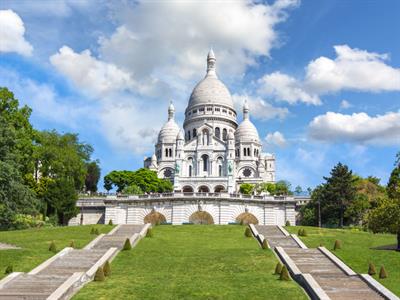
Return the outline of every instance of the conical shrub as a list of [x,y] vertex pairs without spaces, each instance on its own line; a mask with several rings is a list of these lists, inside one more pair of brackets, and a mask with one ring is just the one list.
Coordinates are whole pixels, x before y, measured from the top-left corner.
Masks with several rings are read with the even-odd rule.
[[123,250],[131,250],[132,248],[131,243],[128,237],[125,241],[123,248]]
[[280,280],[286,281],[290,281],[290,277],[286,266],[284,265],[282,268],[280,275]]
[[268,243],[266,239],[264,239],[262,243],[262,248],[264,249],[268,249],[269,247],[268,248]]
[[52,241],[49,247],[49,251],[56,253],[57,252],[57,248],[55,243],[56,242]]
[[5,270],[5,274],[8,274],[13,273],[13,266],[12,265],[8,265]]
[[71,240],[70,245],[69,243],[69,247],[73,248],[77,248],[76,247],[74,240]]
[[108,225],[113,225],[113,222],[111,218],[108,223]]
[[244,233],[246,237],[251,237],[252,235],[251,229],[248,227],[246,227],[245,232],[246,233]]
[[376,274],[376,270],[375,265],[371,262],[369,263],[368,274],[370,275],[374,275]]
[[94,235],[99,235],[100,233],[98,228],[96,228],[94,232],[96,234]]
[[322,243],[321,242],[319,246],[321,247],[324,247],[324,244]]
[[111,267],[109,261],[107,260],[103,267],[104,276],[108,277],[109,276],[111,275]]
[[275,268],[275,270],[274,274],[276,275],[280,275],[282,270],[282,266],[283,267],[281,263],[279,262],[278,262]]
[[93,234],[95,234],[95,229],[96,228],[92,227],[90,233],[91,234],[95,235]]
[[146,237],[153,237],[153,233],[152,228],[148,228],[147,232],[146,233]]
[[104,271],[102,267],[99,267],[96,272],[95,274],[94,281],[103,281],[105,280],[105,276]]
[[341,249],[342,245],[341,246],[341,241],[337,240],[336,239],[334,246],[334,250],[338,250]]
[[285,226],[291,226],[290,221],[288,219],[285,224]]
[[303,236],[303,233],[304,229],[299,229],[298,232],[298,236]]
[[302,235],[304,237],[308,236],[307,235],[307,231],[304,229],[303,228]]
[[379,274],[379,278],[382,279],[387,278],[388,276],[388,275],[384,267],[385,266],[381,266]]

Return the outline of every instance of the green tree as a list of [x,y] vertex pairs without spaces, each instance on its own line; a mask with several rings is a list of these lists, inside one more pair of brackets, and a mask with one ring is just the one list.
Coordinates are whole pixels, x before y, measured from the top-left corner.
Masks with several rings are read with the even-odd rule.
[[293,193],[291,190],[291,184],[287,181],[283,180],[279,180],[281,181],[276,182],[275,187],[275,194],[278,195],[292,195]]
[[346,209],[354,199],[356,191],[354,184],[354,180],[352,172],[347,166],[342,164],[339,162],[330,172],[331,177],[323,177],[326,181],[325,191],[324,193],[325,197],[323,199],[326,206],[332,209],[337,212],[338,216],[338,223],[339,227],[343,227],[344,223],[344,218]]
[[97,185],[100,178],[101,171],[98,160],[94,161],[92,161],[86,164],[87,172],[85,180],[85,187],[86,191],[95,192],[97,192]]
[[157,193],[171,192],[173,189],[172,183],[168,180],[158,178],[157,173],[154,171],[145,168],[141,168],[136,171],[113,171],[108,174],[104,177],[104,186],[106,190],[110,190],[115,187],[117,188],[117,192],[121,192],[127,189],[131,186],[137,186],[142,192],[146,193],[159,192]]
[[294,193],[297,195],[301,195],[303,192],[302,187],[301,189],[301,185],[300,187],[299,185],[295,187]]
[[400,251],[400,158],[400,151],[396,156],[395,168],[392,171],[388,183],[387,187],[387,191],[388,199],[381,199],[379,202],[378,207],[370,211],[367,217],[368,223],[369,228],[374,232],[388,232],[392,233],[397,234],[397,250]]
[[130,185],[124,188],[125,189],[121,192],[124,194],[139,195],[143,194],[143,192],[137,185],[133,184]]
[[240,193],[247,195],[248,195],[252,194],[254,189],[254,185],[248,183],[244,183],[240,185]]

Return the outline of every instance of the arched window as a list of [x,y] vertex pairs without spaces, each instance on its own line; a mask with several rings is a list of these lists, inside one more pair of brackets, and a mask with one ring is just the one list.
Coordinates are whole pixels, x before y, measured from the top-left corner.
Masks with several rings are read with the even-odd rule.
[[219,165],[218,168],[218,176],[221,177],[222,177],[222,165]]
[[208,171],[208,155],[204,154],[203,156],[202,154],[203,167],[203,171],[206,172]]
[[203,133],[202,139],[203,137],[203,145],[209,145],[209,134],[208,130],[204,129],[206,130],[203,130],[202,135]]
[[169,152],[169,157],[172,157],[172,149],[170,147]]
[[197,136],[197,130],[195,129],[193,129],[193,138]]
[[165,157],[168,157],[168,149],[165,149]]
[[220,129],[221,128],[217,127],[215,129],[215,136],[220,139],[221,138],[220,133]]
[[247,156],[250,156],[250,148],[247,148]]
[[189,165],[189,171],[188,174],[189,172],[189,177],[192,177],[192,165]]
[[247,156],[246,149],[247,148],[243,148],[243,156]]
[[193,161],[192,157],[189,157],[188,160],[188,176],[191,177],[193,172]]
[[191,133],[192,132],[188,131],[188,140],[191,140]]
[[227,129],[225,128],[224,127],[222,137],[225,142],[227,139]]

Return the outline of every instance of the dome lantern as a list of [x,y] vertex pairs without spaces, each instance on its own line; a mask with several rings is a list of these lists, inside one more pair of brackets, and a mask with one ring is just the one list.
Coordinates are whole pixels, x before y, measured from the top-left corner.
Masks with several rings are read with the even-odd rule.
[[175,109],[173,104],[171,100],[170,103],[168,110],[168,120],[174,119]]
[[216,77],[216,73],[215,69],[216,59],[214,53],[212,49],[211,48],[207,56],[207,76],[209,76]]

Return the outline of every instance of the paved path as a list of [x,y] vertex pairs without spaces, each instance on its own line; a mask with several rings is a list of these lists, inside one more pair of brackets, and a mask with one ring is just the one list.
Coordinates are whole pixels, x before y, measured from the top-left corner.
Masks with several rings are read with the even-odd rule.
[[256,226],[259,233],[263,235],[268,241],[272,249],[276,247],[282,247],[288,256],[302,273],[311,275],[320,286],[330,299],[335,300],[374,300],[385,299],[371,288],[357,275],[352,276],[348,275],[325,255],[318,249],[301,249],[291,236],[285,236],[281,230],[276,226],[261,226]]
[[31,271],[36,274],[22,273],[0,287],[0,300],[41,300],[46,299],[71,277],[75,272],[86,272],[92,267],[109,251],[111,247],[122,248],[126,238],[131,238],[132,235],[141,231],[144,225],[121,225],[116,231],[109,235],[105,235],[90,249],[72,249],[64,253],[42,269],[37,272]]

